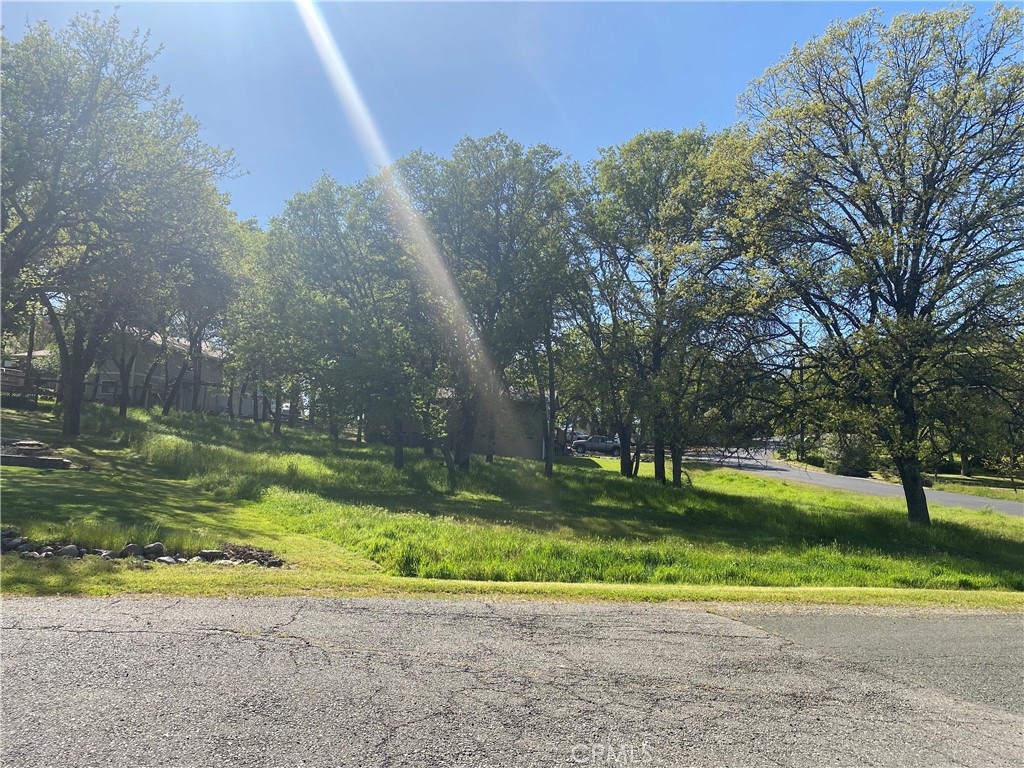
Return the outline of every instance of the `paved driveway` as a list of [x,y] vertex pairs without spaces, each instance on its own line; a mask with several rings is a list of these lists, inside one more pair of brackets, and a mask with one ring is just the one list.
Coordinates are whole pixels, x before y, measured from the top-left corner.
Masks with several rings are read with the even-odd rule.
[[[1024,749],[1020,696],[988,696],[950,686],[910,665],[901,672],[858,649],[866,643],[885,646],[888,640],[865,630],[854,646],[821,641],[823,633],[781,626],[778,612],[722,608],[719,615],[694,607],[323,599],[171,600],[7,599],[2,604],[3,758],[4,766],[623,766],[1017,766]],[[954,636],[951,669],[968,656],[996,680],[1021,678],[1021,626],[1017,616],[958,614],[943,618],[959,626],[988,626],[987,634]],[[937,665],[952,649],[934,624],[921,625],[921,614],[883,613]],[[870,612],[813,613],[827,628],[829,614],[856,618]],[[979,655],[978,642],[997,651]]]
[[[756,455],[752,457],[716,454],[695,454],[687,458],[714,463],[747,472],[769,476],[777,479],[807,483],[824,487],[873,495],[904,498],[901,485],[872,479],[841,476],[824,472],[795,467],[783,462]],[[1024,516],[1024,490],[1020,491],[1021,501],[986,498],[972,495],[926,489],[926,497],[930,503],[982,510],[991,510],[1015,516]]]

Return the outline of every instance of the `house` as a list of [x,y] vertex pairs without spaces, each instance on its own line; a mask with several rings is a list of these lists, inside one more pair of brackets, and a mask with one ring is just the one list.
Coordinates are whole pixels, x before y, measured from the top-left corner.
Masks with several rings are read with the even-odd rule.
[[[150,407],[163,405],[188,354],[188,343],[184,340],[152,334],[138,345],[129,376],[132,405]],[[204,344],[199,374],[190,366],[183,378],[175,399],[175,408],[191,411],[195,387],[199,388],[197,410],[215,414],[227,413],[230,395],[234,395],[234,409],[237,416],[252,417],[251,398],[239,402],[238,393],[229,391],[230,382],[225,381],[224,368],[225,354],[214,345]],[[86,379],[84,400],[117,404],[120,398],[121,376],[117,360],[120,351],[115,339],[107,356],[98,361]],[[56,391],[59,382],[53,373],[42,373],[53,368],[51,350],[44,349],[33,352],[33,380],[25,383],[34,391]],[[24,369],[26,352],[9,354],[10,361]],[[135,342],[129,339],[129,347]]]
[[[486,455],[490,452],[492,444],[490,430],[491,416],[494,415],[493,453],[498,456],[515,457],[540,461],[544,459],[545,445],[544,441],[547,397],[543,398],[537,393],[510,392],[502,394],[494,406],[483,405],[478,416],[471,450],[473,454]],[[407,424],[403,437],[404,444],[409,447],[420,447],[425,443],[419,424]],[[387,426],[382,427],[369,433],[370,439],[382,439],[390,443]],[[438,399],[443,402],[453,396],[449,390],[438,391]],[[380,418],[381,425],[387,425],[389,421]]]
[[[495,425],[493,451],[494,455],[525,458],[539,461],[544,459],[546,410],[547,398],[543,398],[537,393],[510,392],[501,397],[494,411]],[[490,415],[485,408],[477,422],[477,428],[472,447],[472,453],[486,455],[489,451],[491,442],[488,428]]]
[[[185,340],[153,334],[139,345],[130,373],[131,403],[145,407],[163,406],[188,355],[189,347]],[[225,352],[213,344],[204,343],[198,373],[191,364],[183,377],[173,406],[180,410],[192,410],[194,389],[199,389],[196,405],[198,411],[217,414],[227,413],[229,398],[233,393],[236,415],[238,411],[238,395],[229,391],[230,382],[226,381],[224,372]],[[86,386],[86,399],[98,402],[117,403],[120,397],[121,375],[115,357],[118,353],[116,343],[111,354],[97,365]],[[252,404],[248,404],[249,416]]]

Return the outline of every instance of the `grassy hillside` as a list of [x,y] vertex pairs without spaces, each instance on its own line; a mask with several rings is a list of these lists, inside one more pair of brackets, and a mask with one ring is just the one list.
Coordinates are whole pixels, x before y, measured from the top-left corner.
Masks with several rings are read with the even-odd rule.
[[[159,540],[183,553],[229,541],[271,548],[291,564],[281,570],[250,567],[166,566],[98,560],[29,562],[3,557],[3,590],[8,593],[331,594],[411,592],[527,592],[553,595],[657,599],[741,598],[1024,605],[1024,521],[997,514],[935,507],[930,529],[908,525],[900,502],[781,482],[722,469],[691,468],[694,487],[678,490],[617,477],[610,462],[576,458],[557,465],[554,479],[545,478],[536,463],[506,459],[476,463],[455,496],[446,495],[442,462],[411,450],[405,470],[393,470],[386,448],[342,442],[334,447],[324,435],[300,429],[274,437],[264,425],[240,424],[194,415],[159,416],[135,411],[126,420],[98,407],[86,413],[85,437],[66,446],[61,453],[91,466],[88,472],[3,468],[3,521],[40,540],[74,540],[90,546],[115,548],[129,541]],[[58,423],[45,414],[3,411],[3,435],[58,441]]]

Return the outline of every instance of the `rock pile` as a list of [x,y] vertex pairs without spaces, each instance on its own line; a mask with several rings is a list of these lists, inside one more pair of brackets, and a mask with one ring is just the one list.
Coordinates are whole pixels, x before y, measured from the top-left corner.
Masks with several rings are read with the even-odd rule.
[[91,549],[75,543],[64,542],[42,543],[32,541],[15,528],[7,528],[0,532],[0,550],[4,554],[18,554],[22,559],[81,558],[90,555],[109,560],[122,559],[155,562],[168,565],[206,562],[221,565],[254,565],[266,567],[281,567],[285,562],[271,551],[246,545],[226,544],[219,550],[201,550],[195,556],[187,557],[181,553],[168,553],[163,543],[158,541],[145,545],[130,542],[119,550]]
[[275,555],[272,551],[248,545],[226,543],[223,547],[223,553],[225,557],[234,560],[269,567],[280,567],[284,566],[284,560]]

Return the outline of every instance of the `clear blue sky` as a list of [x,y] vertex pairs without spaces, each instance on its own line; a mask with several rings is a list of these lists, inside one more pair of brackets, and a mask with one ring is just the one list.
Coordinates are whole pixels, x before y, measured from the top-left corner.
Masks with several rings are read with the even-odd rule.
[[[446,154],[463,135],[482,136],[501,129],[523,144],[546,143],[584,162],[596,155],[597,148],[615,145],[646,129],[679,129],[704,123],[713,130],[735,122],[737,98],[747,84],[796,45],[823,31],[831,20],[855,16],[880,3],[356,3],[319,4],[393,157],[417,149]],[[202,123],[207,142],[233,149],[247,176],[224,183],[240,216],[266,219],[282,210],[285,200],[326,172],[347,183],[367,176],[368,166],[292,3],[144,3],[122,2],[119,13],[125,27],[147,29],[164,48],[152,71]],[[114,4],[92,2],[38,3],[3,2],[4,35],[17,40],[30,22],[44,18],[57,27],[83,9],[111,12]],[[940,3],[884,3],[885,15],[944,6]]]

